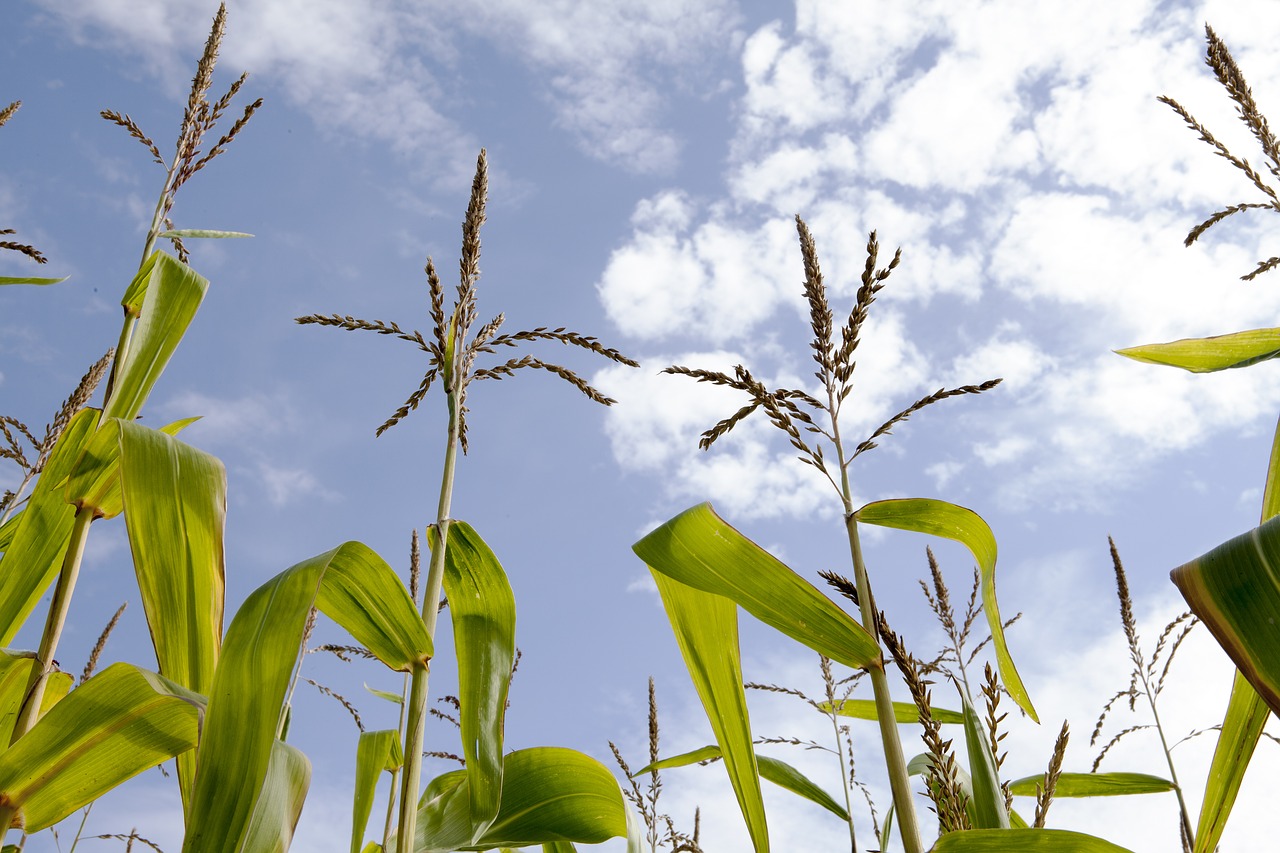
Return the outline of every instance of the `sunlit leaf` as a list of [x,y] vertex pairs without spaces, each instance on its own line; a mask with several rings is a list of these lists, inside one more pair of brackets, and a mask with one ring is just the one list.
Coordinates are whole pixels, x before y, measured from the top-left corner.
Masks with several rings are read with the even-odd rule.
[[980,829],[994,829],[1009,828],[1010,821],[999,780],[997,765],[985,727],[962,689],[961,694],[964,728],[974,809],[974,827]]
[[21,809],[28,833],[47,828],[131,777],[195,746],[203,698],[158,675],[122,662],[108,667],[61,700],[30,731],[0,756],[0,797]]
[[394,729],[360,733],[357,747],[352,819],[351,853],[360,853],[364,835],[371,812],[377,784],[382,773],[399,768],[403,762],[403,753],[399,739],[399,731]]
[[402,694],[378,689],[371,687],[366,683],[363,688],[371,694],[377,697],[385,700],[397,705],[403,705],[404,698]]
[[931,849],[931,853],[1010,853],[1014,851],[1029,851],[1033,853],[1132,853],[1127,849],[1093,836],[1066,830],[1023,828],[979,829],[948,833],[941,836]]
[[[129,424],[142,429],[148,429],[133,421],[122,421],[118,419],[108,419],[103,421],[92,437],[88,440],[67,481],[65,501],[79,509],[93,510],[95,518],[114,518],[123,511],[123,500],[120,484],[120,430],[122,424]],[[176,435],[200,418],[190,417],[160,427],[159,432],[169,436]]]
[[287,853],[308,791],[311,773],[311,763],[300,750],[280,740],[275,740],[272,744],[266,775],[252,814],[241,850],[245,853]]
[[1003,685],[1017,704],[1035,721],[1039,720],[1007,647],[996,595],[995,576],[997,549],[995,537],[987,523],[976,513],[966,508],[940,500],[914,498],[877,501],[863,507],[855,513],[858,520],[870,524],[923,533],[953,540],[965,545],[972,553],[979,567],[983,608],[991,634]]
[[727,598],[686,585],[653,568],[652,572],[687,669],[701,700],[722,754],[725,766],[757,853],[767,853],[769,846],[768,831],[741,670],[736,605]]
[[1195,373],[1209,373],[1231,368],[1245,367],[1280,356],[1280,328],[1265,328],[1203,338],[1183,339],[1167,343],[1151,344],[1116,350],[1117,354],[1142,362],[1177,367]]
[[720,518],[707,502],[684,511],[658,527],[632,546],[634,551],[653,570],[695,589],[731,599],[758,619],[825,656],[856,669],[882,662],[878,643],[843,610],[804,579]]
[[[834,703],[838,716],[874,721],[878,719],[874,700],[847,699]],[[920,722],[920,713],[915,704],[908,702],[893,702],[895,721],[901,724],[912,724]],[[931,718],[942,724],[962,724],[964,720],[963,714],[957,711],[934,707],[930,707]],[[833,702],[817,702],[819,709],[825,712],[831,710]]]
[[[1117,772],[1113,773],[1060,773],[1054,792],[1055,797],[1073,798],[1158,793],[1175,790],[1176,786],[1171,781],[1147,774]],[[1022,778],[1009,783],[1011,792],[1019,796],[1037,796],[1037,786],[1043,784],[1043,773]]]
[[[29,685],[36,656],[34,652],[14,652],[0,650],[0,754],[7,750],[11,740],[14,727]],[[54,672],[49,675],[41,705],[42,715],[68,693],[73,681],[69,673]]]
[[67,280],[67,277],[53,278],[29,277],[20,277],[0,276],[0,286],[7,285],[30,285],[45,286],[55,284]]
[[157,236],[161,238],[178,238],[182,239],[193,238],[211,238],[215,239],[228,238],[247,238],[255,236],[249,233],[233,231],[200,229],[178,229],[161,232]]

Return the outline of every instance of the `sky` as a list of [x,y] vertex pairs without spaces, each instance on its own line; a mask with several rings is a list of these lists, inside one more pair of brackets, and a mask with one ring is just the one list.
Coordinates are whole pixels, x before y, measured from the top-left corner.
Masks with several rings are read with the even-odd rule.
[[[812,229],[837,316],[850,309],[870,230],[903,256],[866,324],[846,431],[858,436],[934,389],[1004,377],[998,389],[923,411],[854,465],[857,498],[940,497],[982,513],[998,537],[1001,611],[1024,614],[1008,639],[1044,725],[1011,718],[1009,776],[1041,772],[1062,719],[1073,727],[1066,769],[1087,771],[1098,749],[1086,743],[1102,705],[1129,680],[1106,537],[1125,558],[1146,649],[1182,607],[1167,571],[1256,524],[1280,384],[1272,364],[1204,377],[1138,364],[1112,353],[1125,346],[1267,326],[1280,306],[1280,274],[1238,280],[1276,249],[1265,211],[1235,216],[1184,248],[1186,231],[1222,205],[1255,200],[1255,190],[1155,98],[1171,94],[1243,157],[1260,156],[1203,62],[1205,22],[1225,39],[1265,112],[1280,103],[1280,22],[1264,2],[763,2],[645,0],[440,3],[232,0],[214,94],[248,70],[242,97],[266,102],[231,148],[182,190],[173,214],[178,227],[250,231],[254,239],[193,243],[192,265],[212,282],[204,306],[148,405],[152,424],[201,414],[184,438],[222,458],[229,472],[228,612],[275,572],[355,538],[403,569],[412,532],[433,520],[445,426],[438,396],[377,440],[373,431],[416,388],[426,364],[402,342],[293,324],[298,315],[336,312],[428,330],[427,255],[451,285],[475,156],[486,148],[492,177],[479,295],[482,319],[504,311],[509,329],[566,325],[640,360],[636,371],[551,345],[532,354],[563,361],[620,402],[606,411],[549,375],[524,374],[471,389],[470,454],[460,463],[453,516],[471,522],[503,561],[516,593],[521,660],[507,723],[507,746],[568,745],[609,762],[609,739],[638,767],[646,753],[646,678],[656,678],[664,755],[712,742],[650,579],[629,545],[655,525],[702,500],[816,584],[819,569],[849,572],[836,494],[764,421],[747,421],[705,453],[697,435],[744,403],[732,393],[659,372],[670,363],[724,370],[742,362],[771,387],[813,386],[795,214]],[[118,301],[136,266],[163,170],[99,109],[128,112],[168,155],[214,7],[208,0],[27,0],[2,6],[0,103],[24,102],[0,134],[0,222],[50,257],[40,270],[13,253],[0,254],[0,274],[70,275],[55,288],[0,288],[0,411],[40,426],[118,333]],[[295,850],[345,850],[356,727],[341,705],[300,684],[293,735],[316,767]],[[131,601],[105,659],[152,662],[122,524],[96,524],[61,660],[76,671],[111,612]],[[915,581],[926,574],[923,537],[874,532],[866,541],[878,601],[921,654],[942,642]],[[1173,738],[1220,723],[1231,670],[1202,628],[1181,649],[1160,708]],[[1172,796],[1054,804],[1049,825],[1089,830],[1140,852],[1177,845]],[[716,766],[668,772],[662,805],[686,831],[699,803],[706,850],[745,850],[746,836],[724,773]],[[181,845],[175,784],[153,770],[108,797],[89,815],[86,834],[138,831],[172,851]],[[821,693],[816,655],[742,617],[746,678]],[[813,805],[767,791],[771,834],[777,849],[839,849],[847,830]],[[370,728],[394,726],[394,709],[362,688],[399,689],[391,673],[310,656],[303,673],[353,700]],[[1277,751],[1264,741],[1222,849],[1260,849]],[[829,724],[793,698],[752,693],[757,734],[829,739]],[[882,813],[888,801],[874,727],[852,724],[859,769]],[[1102,767],[1166,774],[1152,732],[1137,731]],[[1212,732],[1176,747],[1179,777],[1196,805],[1212,749]],[[933,543],[953,590],[966,591],[972,562],[957,545]],[[833,792],[840,773],[824,755],[775,749]],[[447,630],[442,630],[432,692],[449,690]],[[1126,710],[1111,717],[1105,737],[1150,718]],[[453,749],[457,735],[433,722],[427,743]],[[27,850],[59,850],[49,833],[30,838]]]

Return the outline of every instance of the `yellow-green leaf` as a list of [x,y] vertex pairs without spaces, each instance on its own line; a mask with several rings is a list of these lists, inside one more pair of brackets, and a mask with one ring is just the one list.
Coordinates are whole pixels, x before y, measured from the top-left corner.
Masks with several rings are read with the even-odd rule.
[[923,533],[953,540],[965,545],[973,555],[979,567],[983,608],[991,634],[1002,681],[1014,701],[1035,721],[1039,720],[1007,647],[996,595],[995,576],[997,549],[995,537],[987,523],[976,513],[966,508],[940,500],[914,498],[877,501],[863,507],[855,513],[858,520],[870,524]]
[[979,829],[948,833],[941,836],[931,849],[931,853],[1010,853],[1014,851],[1027,851],[1031,853],[1132,853],[1126,849],[1097,837],[1066,830],[1023,828]]
[[[8,749],[16,721],[29,684],[36,656],[34,652],[13,652],[0,650],[0,754]],[[73,681],[70,674],[58,671],[50,674],[41,705],[42,717],[50,708],[67,695]]]
[[1010,821],[998,775],[998,768],[985,727],[962,688],[961,693],[964,729],[974,810],[974,827],[980,829],[1001,829],[1010,827]]
[[[83,449],[66,484],[66,502],[79,509],[90,509],[96,518],[112,518],[124,511],[120,483],[120,429],[122,424],[130,424],[142,429],[149,429],[133,422],[114,419],[105,419]],[[173,437],[200,418],[192,417],[176,421],[160,428],[159,432]]]
[[[1159,793],[1175,790],[1176,786],[1171,781],[1155,776],[1138,773],[1117,772],[1113,773],[1060,773],[1053,796],[1073,798]],[[1043,773],[1018,779],[1010,783],[1010,791],[1017,796],[1037,796],[1037,786],[1043,785]]]
[[768,831],[741,670],[736,606],[730,599],[686,585],[656,570],[651,569],[687,669],[701,700],[722,754],[725,766],[757,853],[767,853],[769,846]]
[[[833,704],[839,716],[872,721],[879,719],[874,700],[847,699]],[[894,715],[896,723],[909,724],[921,722],[919,710],[912,702],[893,702]],[[961,712],[931,706],[930,711],[932,719],[943,724],[961,724],[965,721]],[[821,711],[828,712],[832,709],[833,703],[823,701],[816,704]]]
[[0,276],[0,286],[7,285],[30,285],[45,286],[55,284],[67,280],[67,277],[54,278],[42,277],[20,277]]
[[879,645],[854,619],[812,585],[718,516],[707,502],[680,513],[633,545],[633,550],[653,570],[692,588],[730,599],[767,624],[824,655],[853,668],[878,665],[882,661]]
[[200,229],[177,229],[161,232],[157,236],[161,238],[209,238],[214,239],[237,238],[247,238],[255,236],[249,233],[233,231]]
[[57,822],[131,777],[195,746],[203,698],[158,675],[122,662],[108,667],[61,700],[32,729],[0,756],[0,796],[22,810],[27,832],[37,832]]
[[1280,328],[1264,328],[1205,338],[1183,339],[1165,343],[1143,345],[1115,351],[1120,355],[1142,362],[1177,367],[1195,373],[1205,373],[1247,366],[1280,356]]
[[383,772],[396,770],[403,764],[403,752],[399,739],[399,730],[391,729],[361,733],[357,745],[355,781],[354,785],[352,834],[350,847],[351,853],[360,853],[364,834],[371,812],[378,779]]
[[311,773],[311,763],[300,750],[280,740],[272,742],[270,758],[264,782],[249,823],[241,850],[245,853],[287,853],[308,791]]

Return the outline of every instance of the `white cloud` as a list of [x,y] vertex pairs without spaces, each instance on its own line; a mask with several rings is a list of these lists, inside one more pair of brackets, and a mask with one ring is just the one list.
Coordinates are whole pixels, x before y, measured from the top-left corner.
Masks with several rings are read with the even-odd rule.
[[280,467],[264,460],[258,462],[254,473],[262,484],[271,503],[277,508],[297,502],[317,499],[328,500],[336,500],[337,496],[321,484],[314,475],[304,469]]

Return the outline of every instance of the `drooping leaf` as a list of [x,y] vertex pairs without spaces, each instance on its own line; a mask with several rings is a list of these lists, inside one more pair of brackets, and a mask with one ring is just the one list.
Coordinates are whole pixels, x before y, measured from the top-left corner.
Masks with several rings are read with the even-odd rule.
[[116,417],[129,422],[136,417],[194,316],[208,288],[208,281],[187,266],[161,251],[156,251],[143,265],[127,290],[122,303],[128,312],[137,317],[125,351],[117,350],[115,382],[103,413],[104,418]]
[[280,740],[272,742],[270,757],[264,782],[249,823],[241,850],[245,853],[287,853],[308,791],[311,773],[311,763],[300,750]]
[[992,638],[1002,682],[1015,702],[1035,721],[1039,720],[1007,647],[996,595],[995,576],[997,549],[995,537],[987,523],[976,513],[966,508],[940,500],[914,498],[877,501],[863,507],[855,513],[858,520],[870,524],[923,533],[953,540],[965,545],[973,555],[979,567],[983,608]]
[[770,844],[741,671],[736,605],[727,598],[686,585],[652,568],[653,575],[687,669],[698,693],[717,741],[756,853],[767,853]]
[[381,773],[399,768],[403,763],[403,753],[399,739],[399,730],[392,729],[360,733],[357,747],[352,819],[351,853],[360,853],[364,835],[371,812],[377,784]]
[[255,236],[249,233],[233,231],[200,229],[178,229],[161,232],[157,236],[161,238],[178,238],[182,239],[195,238],[210,238],[214,239],[233,238],[247,238]]
[[[79,510],[90,509],[96,518],[114,518],[123,511],[123,501],[120,484],[120,426],[127,423],[146,430],[135,422],[109,419],[103,421],[83,449],[67,481],[66,490],[66,502]],[[159,432],[173,437],[200,418],[192,417],[179,420],[161,427]]]
[[947,833],[941,836],[931,849],[931,853],[1009,853],[1013,851],[1029,851],[1033,853],[1133,853],[1127,849],[1097,837],[1066,830],[1025,828],[979,829]]
[[1203,338],[1182,339],[1167,343],[1151,344],[1116,350],[1118,354],[1137,361],[1180,368],[1195,373],[1206,373],[1248,366],[1277,357],[1280,353],[1280,328],[1265,328]]
[[45,286],[55,284],[67,280],[67,277],[53,278],[31,277],[20,277],[0,276],[0,286],[7,285],[30,285]]
[[633,550],[653,570],[689,587],[730,599],[767,624],[825,656],[856,669],[881,663],[879,644],[853,618],[804,579],[720,518],[707,502],[676,515],[633,545]]
[[[30,680],[36,656],[34,652],[13,652],[0,650],[0,754],[8,749],[12,735]],[[42,702],[41,715],[67,695],[73,680],[69,673],[53,672],[49,677]]]
[[112,664],[61,700],[25,735],[0,756],[0,796],[21,809],[28,833],[47,828],[131,777],[195,746],[203,698],[160,676],[125,663]]
[[596,844],[614,837],[628,838],[628,851],[640,852],[640,839],[629,825],[621,790],[610,772],[596,760],[575,751],[561,748],[542,747],[515,751],[507,755],[500,806],[497,818],[476,844],[470,844],[469,783],[466,771],[453,771],[435,779],[428,786],[419,809],[414,853],[451,853],[456,850],[488,850],[503,847],[517,848],[557,842]]
[[[1060,773],[1054,792],[1055,797],[1073,798],[1158,793],[1175,790],[1176,786],[1170,781],[1149,774],[1117,772],[1113,773]],[[1017,796],[1037,796],[1037,786],[1043,784],[1043,774],[1021,778],[1010,783],[1010,791]]]
[[[197,771],[183,853],[239,853],[258,814],[258,799],[272,794],[270,779],[277,737],[282,730],[284,698],[300,651],[305,624],[313,603],[391,668],[407,667],[430,657],[431,644],[406,589],[391,568],[365,545],[352,541],[297,564],[256,589],[240,608],[226,633],[209,700],[209,708],[197,757]],[[302,778],[291,760],[278,773],[295,781]],[[287,814],[283,806],[268,814]]]
[[8,547],[0,559],[0,647],[9,646],[42,595],[59,571],[74,522],[75,510],[66,503],[63,487],[83,448],[97,427],[100,411],[86,408],[76,414],[61,433],[42,474],[34,486],[30,499],[20,515],[16,516],[17,524]]
[[987,733],[981,720],[973,708],[962,688],[961,693],[965,735],[974,810],[973,827],[980,829],[1001,829],[1010,827],[1010,819],[999,780],[997,765]]
[[[503,784],[503,726],[515,651],[515,599],[506,575],[494,554],[470,525],[458,520],[449,525],[445,560],[444,589],[448,599],[458,666],[461,735],[469,782],[471,818],[475,832],[482,832],[497,815]],[[433,527],[429,532],[430,547],[438,547],[438,535]]]
[[385,700],[397,705],[402,705],[404,700],[403,694],[372,688],[366,683],[363,688],[371,694],[377,697]]
[[[827,792],[791,765],[768,756],[757,755],[756,759],[761,777],[818,805],[846,821],[849,817],[846,809]],[[719,747],[712,745],[657,761],[633,773],[633,777],[644,775],[652,770],[685,766],[721,756]]]
[[[872,721],[878,719],[876,708],[873,700],[846,699],[836,703],[836,712],[839,716]],[[911,724],[920,722],[920,711],[912,702],[893,702],[895,721],[901,724]],[[956,711],[931,706],[930,710],[933,720],[943,724],[962,724],[964,720],[963,714]],[[823,701],[818,703],[819,710],[830,711],[833,703]]]

